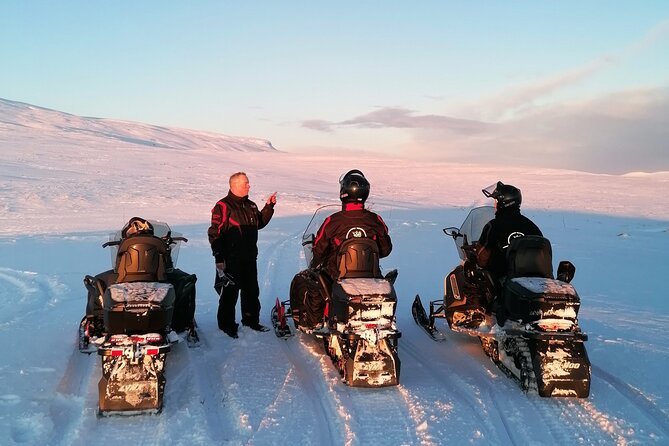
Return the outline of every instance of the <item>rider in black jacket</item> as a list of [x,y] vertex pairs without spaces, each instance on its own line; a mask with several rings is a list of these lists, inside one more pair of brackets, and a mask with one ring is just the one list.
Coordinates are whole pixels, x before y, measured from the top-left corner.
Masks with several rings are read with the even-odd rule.
[[479,266],[488,270],[497,283],[506,273],[506,251],[512,239],[529,235],[542,236],[542,232],[531,220],[520,213],[520,208],[522,197],[520,189],[513,186],[504,184],[500,181],[495,184],[483,190],[484,196],[495,199],[495,218],[486,224],[478,241],[477,254],[477,262]]
[[260,303],[259,298],[259,288],[257,278],[258,230],[264,228],[269,222],[273,214],[276,201],[276,192],[271,195],[261,211],[256,204],[247,197],[250,187],[248,178],[244,172],[237,172],[230,177],[230,189],[227,196],[218,201],[212,210],[211,225],[208,230],[208,237],[216,264],[217,272],[214,287],[220,297],[217,318],[219,328],[233,338],[237,337],[238,325],[235,321],[235,308],[238,297],[241,291],[241,300],[242,324],[258,331],[268,331],[259,322]]

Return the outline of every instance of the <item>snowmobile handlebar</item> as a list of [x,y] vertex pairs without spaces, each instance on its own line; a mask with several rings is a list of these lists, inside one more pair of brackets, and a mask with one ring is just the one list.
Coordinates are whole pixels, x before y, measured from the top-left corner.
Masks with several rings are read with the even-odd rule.
[[[176,242],[188,242],[188,239],[182,236],[172,237],[169,235],[165,237],[163,237],[163,239],[168,245],[176,244]],[[104,248],[111,246],[117,246],[121,244],[122,240],[114,240],[103,243],[102,246]]]

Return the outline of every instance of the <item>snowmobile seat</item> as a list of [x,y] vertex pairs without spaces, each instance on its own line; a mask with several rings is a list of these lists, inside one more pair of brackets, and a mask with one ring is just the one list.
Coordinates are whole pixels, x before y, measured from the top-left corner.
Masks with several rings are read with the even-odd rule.
[[117,283],[128,282],[161,282],[167,279],[166,273],[172,269],[172,265],[169,248],[166,242],[162,239],[153,235],[143,234],[131,236],[122,240],[119,246],[116,262],[116,271],[118,274]]
[[507,251],[507,279],[519,277],[540,277],[549,279],[553,279],[552,252],[552,248],[549,240],[543,237],[530,235],[517,238],[512,240]]
[[343,242],[339,248],[337,255],[337,262],[339,275],[338,279],[359,278],[383,278],[379,265],[379,251],[377,243],[373,240],[368,238],[353,238]]

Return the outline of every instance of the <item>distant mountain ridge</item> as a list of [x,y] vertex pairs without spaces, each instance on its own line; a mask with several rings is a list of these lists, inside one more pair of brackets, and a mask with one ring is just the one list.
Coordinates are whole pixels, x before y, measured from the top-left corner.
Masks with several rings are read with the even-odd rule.
[[95,140],[109,142],[119,141],[125,144],[181,150],[202,149],[212,149],[218,151],[257,152],[277,152],[270,141],[261,138],[232,136],[210,132],[160,126],[136,122],[100,118],[84,117],[25,103],[0,98],[0,131],[21,133],[27,130],[33,133],[38,130],[43,137],[53,136],[59,140],[68,139],[86,140],[95,144]]

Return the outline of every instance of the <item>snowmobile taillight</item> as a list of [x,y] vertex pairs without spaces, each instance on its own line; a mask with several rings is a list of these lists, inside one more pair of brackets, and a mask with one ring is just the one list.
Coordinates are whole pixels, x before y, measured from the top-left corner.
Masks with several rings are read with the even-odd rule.
[[542,320],[538,321],[536,325],[540,330],[547,331],[567,331],[571,329],[573,325],[572,321],[567,320],[551,319],[546,320]]
[[368,329],[376,329],[378,326],[378,324],[365,324],[365,327]]
[[130,341],[134,343],[142,343],[146,342],[146,338],[143,336],[132,336],[131,338],[130,336]]
[[116,349],[111,349],[111,356],[118,357],[123,355],[124,351],[125,350],[121,349],[115,348]]
[[162,340],[162,336],[158,334],[154,333],[152,333],[145,335],[145,337],[146,341],[150,343],[161,342]]
[[128,336],[126,335],[112,335],[110,339],[110,341],[112,345],[116,345],[123,344],[128,338]]
[[159,348],[151,347],[153,348],[146,348],[145,350],[145,354],[148,355],[157,355],[159,352]]

